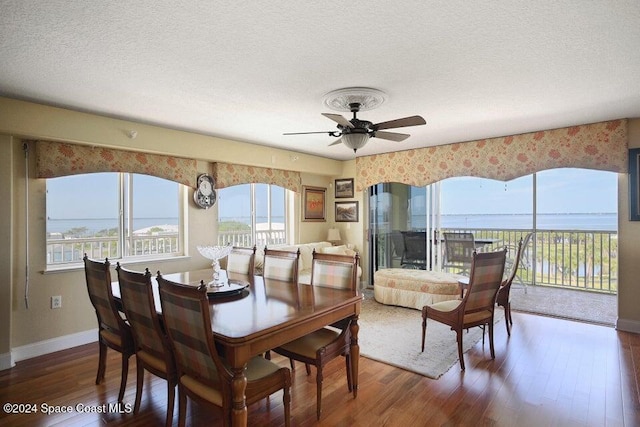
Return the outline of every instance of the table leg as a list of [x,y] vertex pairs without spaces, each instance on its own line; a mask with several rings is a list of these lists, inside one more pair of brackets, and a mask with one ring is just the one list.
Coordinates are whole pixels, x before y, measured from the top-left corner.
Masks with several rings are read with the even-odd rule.
[[232,368],[233,376],[231,387],[232,391],[232,403],[231,426],[238,426],[247,427],[248,415],[246,404],[245,393],[247,382],[245,374],[246,366]]
[[352,319],[350,328],[351,338],[350,348],[351,364],[351,373],[353,389],[354,398],[357,397],[358,385],[359,356],[358,334],[359,330],[359,326],[357,322],[358,318],[357,316]]

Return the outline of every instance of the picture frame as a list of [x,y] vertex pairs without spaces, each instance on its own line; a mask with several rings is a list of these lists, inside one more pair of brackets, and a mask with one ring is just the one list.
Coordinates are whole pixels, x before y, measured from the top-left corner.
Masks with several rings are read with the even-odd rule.
[[335,222],[359,222],[359,201],[342,201],[340,202],[335,202]]
[[318,187],[303,186],[302,209],[302,221],[311,222],[326,222],[326,188]]
[[335,187],[335,198],[354,198],[354,178],[347,178],[345,179],[336,179],[334,189]]
[[629,209],[630,207],[629,216],[629,221],[640,221],[640,148],[629,149]]

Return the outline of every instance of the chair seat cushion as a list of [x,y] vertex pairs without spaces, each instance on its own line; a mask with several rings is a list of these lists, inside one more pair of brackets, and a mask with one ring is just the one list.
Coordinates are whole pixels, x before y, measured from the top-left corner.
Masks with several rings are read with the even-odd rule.
[[188,375],[183,375],[180,379],[181,384],[192,393],[208,401],[217,406],[222,407],[223,405],[223,399],[220,390],[211,387],[207,385]]
[[260,356],[256,356],[249,360],[245,374],[249,382],[258,380],[266,377],[276,372],[280,369],[280,366]]
[[449,312],[454,310],[459,307],[462,301],[463,300],[447,300],[449,301],[444,301],[429,305],[430,308],[436,310],[443,312]]
[[152,367],[157,370],[165,373],[167,372],[165,360],[157,357],[143,350],[139,350],[136,354],[137,359],[141,360],[145,364]]
[[100,335],[102,339],[113,345],[118,347],[122,347],[122,343],[121,336],[118,334],[105,329],[101,329],[100,331]]
[[323,328],[306,335],[280,347],[283,350],[310,358],[315,358],[317,350],[327,345],[334,340],[340,335],[339,331],[327,328]]

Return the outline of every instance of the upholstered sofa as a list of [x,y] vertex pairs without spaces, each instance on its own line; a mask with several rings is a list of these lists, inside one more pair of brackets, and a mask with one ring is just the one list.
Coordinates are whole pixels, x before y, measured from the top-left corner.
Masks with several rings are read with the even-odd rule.
[[[323,241],[292,245],[268,245],[269,249],[275,249],[294,252],[300,249],[299,268],[299,283],[311,284],[311,272],[314,248],[317,252],[324,253],[329,253],[347,255],[352,255],[356,253],[345,245],[339,246],[333,246],[330,242]],[[258,275],[262,274],[263,260],[263,252],[264,248],[260,248],[256,251],[255,266],[255,273]],[[362,271],[360,265],[358,268],[358,282],[360,279]]]

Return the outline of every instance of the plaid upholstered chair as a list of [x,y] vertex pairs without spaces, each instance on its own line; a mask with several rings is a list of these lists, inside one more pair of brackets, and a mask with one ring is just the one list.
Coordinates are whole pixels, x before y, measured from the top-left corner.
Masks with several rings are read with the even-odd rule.
[[496,296],[502,282],[506,256],[506,249],[501,251],[482,253],[473,252],[469,284],[463,299],[446,301],[424,306],[422,310],[422,351],[424,351],[427,321],[428,318],[448,325],[456,332],[460,365],[463,371],[465,368],[462,347],[463,330],[471,327],[487,325],[489,330],[490,350],[492,358],[495,358],[493,338],[494,314],[496,303]]
[[252,276],[254,275],[254,270],[256,247],[251,248],[237,247],[234,246],[228,256],[226,270],[229,273],[237,273]]
[[[322,397],[323,367],[330,361],[339,356],[344,356],[346,365],[348,391],[356,393],[352,386],[350,347],[351,335],[350,330],[351,320],[347,319],[338,324],[318,330],[275,349],[273,351],[291,359],[293,369],[293,359],[305,363],[308,376],[310,372],[309,365],[315,365],[317,372],[316,378],[317,388],[317,419],[320,419],[322,407]],[[311,286],[331,287],[356,291],[357,287],[357,269],[359,258],[357,252],[354,256],[330,254],[321,254],[314,251],[312,267]]]
[[175,398],[175,388],[177,384],[177,374],[174,357],[167,337],[161,325],[154,300],[151,282],[151,274],[147,268],[144,274],[123,269],[118,262],[116,269],[118,276],[122,305],[133,334],[137,364],[137,382],[134,414],[139,411],[144,381],[144,371],[146,370],[167,381],[167,392],[168,396],[166,422],[166,426],[171,426],[173,421],[173,413]]
[[[197,287],[177,283],[166,280],[158,272],[158,281],[164,322],[175,357],[178,374],[179,408],[179,426],[185,425],[187,396],[200,404],[222,408],[224,424],[229,425],[231,420],[232,402],[232,384],[233,374],[217,352],[213,337],[209,304],[204,281]],[[261,357],[253,357],[249,362],[245,372],[247,380],[245,393],[247,406],[269,396],[282,388],[286,427],[290,425],[290,394],[291,378],[289,369],[281,367]]]
[[111,285],[110,263],[107,259],[103,262],[92,260],[85,254],[83,258],[88,292],[90,300],[96,312],[98,322],[99,344],[99,364],[96,379],[96,384],[100,384],[104,379],[106,368],[106,357],[107,347],[119,352],[122,356],[121,382],[118,397],[118,402],[122,402],[126,386],[128,370],[128,360],[134,353],[134,342],[130,328],[118,311],[113,295]]
[[269,249],[265,246],[264,253],[263,276],[266,279],[286,281],[297,283],[298,281],[298,266],[300,254],[300,250],[293,252]]

